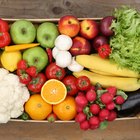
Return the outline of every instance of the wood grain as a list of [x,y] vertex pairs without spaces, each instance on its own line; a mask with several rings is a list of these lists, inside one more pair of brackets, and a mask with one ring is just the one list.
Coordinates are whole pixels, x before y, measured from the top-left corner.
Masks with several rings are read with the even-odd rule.
[[43,123],[36,123],[10,122],[7,124],[1,124],[0,127],[0,140],[4,139],[5,140],[31,140],[139,140],[140,138],[140,120],[133,120],[128,121],[117,121],[109,123],[109,125],[107,129],[103,130],[95,130],[83,131],[79,129],[79,125],[75,123],[61,123],[57,124]]
[[[84,131],[80,131],[78,124],[72,123],[61,123],[57,124],[43,123],[32,123],[14,122],[10,122],[6,124],[0,124],[0,140],[57,140],[140,140],[140,120],[129,120],[125,121],[117,121],[110,123],[106,130]],[[48,18],[59,18],[64,15],[69,14],[74,15],[78,17],[103,17],[112,14],[113,9],[122,5],[129,5],[139,10],[140,10],[140,0],[83,0],[0,0],[0,17],[5,18],[31,18],[35,19]]]
[[130,6],[135,8],[138,9],[140,8],[140,0],[94,0],[0,0],[0,17],[11,18],[57,18],[67,14],[72,14],[78,17],[101,17],[109,15],[111,15],[113,10],[115,7],[119,7],[122,5],[130,5]]

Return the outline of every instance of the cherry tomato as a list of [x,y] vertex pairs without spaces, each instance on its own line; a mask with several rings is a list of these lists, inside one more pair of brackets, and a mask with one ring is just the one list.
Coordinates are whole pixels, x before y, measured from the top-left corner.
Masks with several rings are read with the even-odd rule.
[[109,57],[110,53],[111,53],[111,49],[109,45],[107,44],[103,45],[98,48],[98,53],[101,58],[105,58]]
[[28,64],[27,64],[26,60],[22,60],[24,59],[20,60],[17,64],[17,69],[27,70],[26,69],[28,68]]
[[31,92],[36,92],[34,93],[40,92],[43,85],[46,81],[46,78],[44,74],[42,73],[38,73],[36,77],[32,78],[32,79],[27,86],[28,88]]
[[78,89],[76,85],[76,82],[77,78],[71,75],[67,76],[63,79],[62,83],[63,82],[64,83],[67,89],[67,94],[72,96],[77,94],[78,93]]
[[45,73],[47,78],[49,79],[53,79],[62,80],[66,74],[65,69],[60,67],[55,64],[57,63],[53,63],[49,64],[46,68]]
[[76,81],[76,85],[79,90],[84,91],[89,89],[91,85],[89,78],[86,76],[82,76],[78,77]]

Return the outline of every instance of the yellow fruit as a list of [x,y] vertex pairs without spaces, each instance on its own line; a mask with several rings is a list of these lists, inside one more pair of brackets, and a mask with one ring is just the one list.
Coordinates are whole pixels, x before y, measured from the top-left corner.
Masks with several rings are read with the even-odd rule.
[[41,96],[44,100],[45,101],[50,104],[58,104],[64,100],[66,98],[67,92],[66,86],[60,81],[55,79],[53,79],[46,81],[46,82],[43,86],[41,90]]
[[114,86],[119,89],[126,91],[135,91],[139,89],[140,88],[140,84],[138,79],[136,78],[131,78],[121,77],[109,76],[105,76],[93,73],[94,72],[90,72],[86,70],[84,70],[80,72],[75,72],[72,74],[76,77],[78,77],[83,76],[83,75],[88,77],[93,85],[96,85],[94,84],[99,83],[105,88],[109,86]]
[[18,51],[8,52],[4,51],[1,56],[1,63],[3,67],[11,72],[15,71],[17,68],[17,63],[22,59],[22,55],[20,51]]
[[41,98],[40,94],[34,94],[34,96],[33,94],[25,104],[25,110],[29,115],[32,119],[37,120],[42,120],[46,119],[48,115],[52,112],[52,105],[51,105],[47,103]]
[[97,54],[94,54],[90,55],[80,55],[76,56],[76,61],[80,64],[86,68],[94,70],[94,69],[100,71],[101,71],[112,74],[117,76],[130,77],[136,77],[136,78],[140,77],[140,75],[136,72],[133,71],[126,68],[120,68],[117,64],[113,63],[110,62],[109,59],[104,59],[100,58]]
[[97,70],[93,69],[90,69],[90,71],[98,74],[109,76],[116,76],[114,75],[113,74],[102,71]]

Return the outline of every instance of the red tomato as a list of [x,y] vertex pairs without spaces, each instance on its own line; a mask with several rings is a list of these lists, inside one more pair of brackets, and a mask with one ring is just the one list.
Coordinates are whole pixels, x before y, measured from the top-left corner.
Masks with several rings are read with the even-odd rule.
[[76,85],[79,90],[84,91],[89,89],[91,85],[89,78],[86,76],[82,76],[78,77],[76,81]]
[[107,44],[103,45],[98,48],[98,53],[101,58],[105,58],[109,57],[110,53],[111,53],[111,49],[109,45]]
[[67,89],[67,94],[72,96],[77,94],[78,93],[78,89],[76,85],[76,82],[77,78],[71,75],[70,76],[66,76],[63,80],[62,82],[64,83]]
[[46,68],[45,73],[47,78],[49,79],[53,79],[62,80],[66,74],[65,69],[60,67],[55,64],[57,63],[53,63],[49,64]]
[[32,79],[28,85],[27,86],[29,90],[36,93],[41,91],[41,89],[43,85],[46,81],[46,78],[44,74],[42,73],[38,73],[36,77],[32,78]]

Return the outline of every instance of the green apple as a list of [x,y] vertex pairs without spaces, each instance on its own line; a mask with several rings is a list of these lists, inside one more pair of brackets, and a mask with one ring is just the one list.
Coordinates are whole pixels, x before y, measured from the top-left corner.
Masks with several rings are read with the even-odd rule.
[[38,72],[39,72],[45,68],[45,67],[48,63],[48,56],[44,49],[40,47],[36,47],[28,49],[23,52],[23,59],[26,60],[29,66],[34,66],[36,67]]
[[36,34],[36,29],[34,25],[29,21],[25,20],[18,20],[16,21],[11,25],[10,32],[12,40],[15,44],[24,44],[31,43],[35,40]]
[[49,22],[45,22],[40,25],[39,26],[37,30],[37,40],[40,44],[42,47],[47,48],[53,48],[54,46],[54,42],[56,38],[59,34],[57,26],[53,23]]

